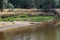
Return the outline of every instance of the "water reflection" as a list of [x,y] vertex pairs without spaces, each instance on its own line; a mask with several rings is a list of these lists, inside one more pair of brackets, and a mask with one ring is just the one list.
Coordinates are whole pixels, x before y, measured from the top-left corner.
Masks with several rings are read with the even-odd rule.
[[36,31],[29,33],[24,33],[23,35],[19,35],[15,36],[16,37],[12,39],[15,40],[60,40],[60,27],[43,27],[45,28],[41,28],[41,30]]
[[53,27],[48,27],[44,29],[43,32],[44,36],[44,40],[56,40],[56,29]]
[[57,39],[55,40],[60,40],[60,26],[59,26],[57,27],[56,28],[56,37]]

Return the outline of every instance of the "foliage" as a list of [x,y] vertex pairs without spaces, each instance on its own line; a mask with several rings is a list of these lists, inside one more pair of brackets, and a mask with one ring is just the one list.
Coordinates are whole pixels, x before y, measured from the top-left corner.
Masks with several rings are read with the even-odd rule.
[[0,0],[0,8],[2,12],[4,10],[2,9],[7,9],[8,8],[13,9],[14,7],[10,2],[9,4],[8,0]]
[[48,7],[48,5],[52,7],[52,8],[56,8],[60,6],[60,0],[28,0],[30,1],[26,0],[9,0],[9,2],[11,2],[15,7],[16,8],[34,8],[39,7],[40,8],[44,8]]
[[0,7],[2,13],[3,10],[3,0],[0,0]]
[[38,16],[28,17],[30,16],[23,14],[25,15],[13,16],[4,18],[0,18],[0,21],[34,21],[38,22],[43,21],[53,20],[55,18],[51,16]]
[[[45,8],[46,9],[46,8],[57,8],[57,7],[60,7],[60,0],[30,0],[28,1],[28,0],[2,0],[0,1],[0,6],[3,5],[3,4],[1,4],[1,3],[4,3],[4,9],[7,5],[10,5],[10,8],[11,6],[13,7],[13,5],[14,5],[15,8]],[[14,4],[12,5],[12,4]],[[2,2],[3,1],[3,2]],[[0,7],[1,8],[1,7]]]
[[3,6],[4,9],[9,9],[7,8],[12,9],[15,7],[10,3],[4,3]]

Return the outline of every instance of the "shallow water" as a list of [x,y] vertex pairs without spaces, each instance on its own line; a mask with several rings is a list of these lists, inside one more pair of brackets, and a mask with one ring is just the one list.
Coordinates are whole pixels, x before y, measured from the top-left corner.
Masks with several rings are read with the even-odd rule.
[[12,38],[12,40],[60,40],[60,27],[46,27],[48,28],[43,28],[39,30],[34,32],[33,30],[31,33],[25,33],[22,35],[17,35]]

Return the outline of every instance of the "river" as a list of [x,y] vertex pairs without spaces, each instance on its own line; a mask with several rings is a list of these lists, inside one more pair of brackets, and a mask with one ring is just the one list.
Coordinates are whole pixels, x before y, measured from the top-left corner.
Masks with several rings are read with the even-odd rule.
[[11,39],[14,40],[60,40],[60,27],[44,27],[43,29],[43,27],[40,29],[38,29],[35,31],[32,30],[30,33],[25,33],[22,35],[23,34],[17,35],[16,35]]

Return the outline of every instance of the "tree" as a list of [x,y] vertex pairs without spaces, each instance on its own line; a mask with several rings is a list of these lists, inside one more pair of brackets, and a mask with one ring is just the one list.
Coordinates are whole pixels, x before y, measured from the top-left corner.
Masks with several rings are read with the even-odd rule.
[[3,11],[3,0],[0,0],[0,7],[2,13]]
[[43,5],[42,9],[45,9],[42,11],[49,12],[50,12],[52,8],[53,10],[56,6],[55,7],[56,3],[55,5],[55,0],[42,0],[45,2],[42,2],[42,7]]
[[42,0],[35,0],[35,3],[37,11],[39,11],[40,7],[40,3],[42,3],[40,1]]
[[[8,0],[5,0],[3,1],[3,9],[9,9],[10,11],[13,11],[14,7],[11,3],[8,2]],[[11,10],[10,9],[11,9]]]
[[0,0],[0,8],[2,13],[3,11],[3,9],[8,8],[14,9],[13,8],[15,7],[10,3],[8,3],[8,0]]

